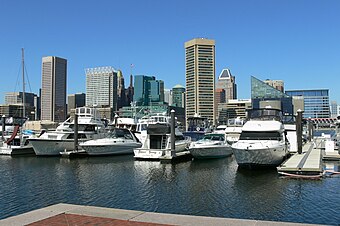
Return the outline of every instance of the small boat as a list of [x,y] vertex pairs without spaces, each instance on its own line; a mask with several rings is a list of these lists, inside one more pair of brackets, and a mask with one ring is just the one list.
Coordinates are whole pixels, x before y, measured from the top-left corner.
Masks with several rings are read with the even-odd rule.
[[159,123],[155,124],[149,124],[147,127],[146,139],[142,143],[142,147],[134,149],[134,157],[137,159],[153,159],[158,160],[163,157],[169,157],[169,158],[173,157],[172,154],[177,154],[187,152],[185,153],[189,153],[188,148],[191,142],[190,137],[184,137],[182,133],[175,127],[175,153],[172,153],[171,146],[171,133],[170,124],[166,123]]
[[289,143],[287,138],[286,138],[284,126],[281,120],[282,115],[280,110],[274,109],[269,109],[253,109],[248,112],[248,121],[244,124],[240,138],[236,143],[232,144],[232,147],[235,158],[239,166],[251,167],[255,167],[277,166],[282,163],[285,158],[288,154],[289,148]]
[[129,130],[124,128],[115,128],[109,132],[107,137],[99,139],[90,140],[79,144],[80,147],[85,150],[88,155],[98,156],[99,155],[109,155],[130,154],[134,154],[133,149],[141,147],[142,145],[137,139],[133,133]]
[[221,133],[212,133],[208,134],[206,134],[203,138],[197,141],[190,144],[189,150],[193,157],[201,159],[206,158],[220,158],[227,157],[232,155],[232,151],[231,144],[229,144],[225,138],[225,135]]

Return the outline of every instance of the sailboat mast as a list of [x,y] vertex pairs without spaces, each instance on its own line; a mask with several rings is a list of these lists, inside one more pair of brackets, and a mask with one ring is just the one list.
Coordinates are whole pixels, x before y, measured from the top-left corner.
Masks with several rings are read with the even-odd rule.
[[24,57],[24,48],[22,48],[22,81],[23,85],[22,83],[23,88],[22,95],[23,95],[22,98],[23,114],[23,118],[25,118],[26,114],[25,109],[25,72]]

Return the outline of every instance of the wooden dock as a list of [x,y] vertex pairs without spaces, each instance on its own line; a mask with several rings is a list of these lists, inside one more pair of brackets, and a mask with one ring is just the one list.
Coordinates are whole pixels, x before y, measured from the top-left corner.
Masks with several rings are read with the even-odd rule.
[[296,175],[321,176],[322,174],[322,150],[319,148],[315,148],[313,142],[309,142],[303,146],[302,154],[298,154],[298,153],[295,154],[282,164],[281,166],[277,167],[279,174],[286,175]]

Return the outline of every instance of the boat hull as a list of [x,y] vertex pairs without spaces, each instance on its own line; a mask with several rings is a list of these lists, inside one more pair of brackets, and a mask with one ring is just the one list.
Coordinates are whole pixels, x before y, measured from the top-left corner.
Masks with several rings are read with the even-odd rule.
[[136,142],[133,142],[129,143],[123,143],[119,144],[109,143],[86,144],[82,144],[80,145],[85,151],[88,155],[94,155],[92,156],[103,155],[114,155],[133,154],[134,152],[134,148],[138,148],[141,147],[141,144]]
[[31,143],[34,149],[35,154],[38,156],[55,156],[60,155],[60,153],[65,151],[74,150],[74,140],[62,140],[42,139],[30,139],[30,143]]
[[249,143],[245,143],[240,142],[233,144],[232,148],[236,161],[239,166],[250,167],[266,167],[277,166],[283,162],[288,153],[287,148],[284,144],[266,144],[259,142]]
[[232,150],[231,146],[222,146],[218,147],[214,146],[204,146],[206,147],[201,147],[189,148],[189,150],[192,156],[195,158],[203,159],[208,158],[222,158],[227,157],[232,155]]
[[35,153],[33,147],[31,145],[21,146],[15,146],[5,145],[1,147],[0,148],[0,155],[12,155],[10,156],[17,155],[35,155]]
[[138,148],[134,149],[134,157],[137,159],[151,159],[158,160],[163,157],[173,157],[172,154],[180,153],[189,151],[186,149],[188,148],[189,142],[185,141],[179,141],[181,142],[176,142],[175,147],[175,153],[172,153],[171,149],[156,149],[142,148]]

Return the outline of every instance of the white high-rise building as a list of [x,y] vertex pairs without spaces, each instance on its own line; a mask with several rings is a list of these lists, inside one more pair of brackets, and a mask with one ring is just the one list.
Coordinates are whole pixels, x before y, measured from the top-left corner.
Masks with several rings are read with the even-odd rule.
[[67,69],[67,60],[65,59],[53,56],[42,57],[42,79],[41,102],[41,120],[48,120],[56,122],[61,122],[65,120],[67,111],[66,106],[66,101]]
[[85,69],[86,77],[86,106],[111,107],[115,112],[117,109],[117,90],[118,86],[117,81],[117,72],[114,68],[110,66],[105,66],[107,67],[103,67],[89,68]]

